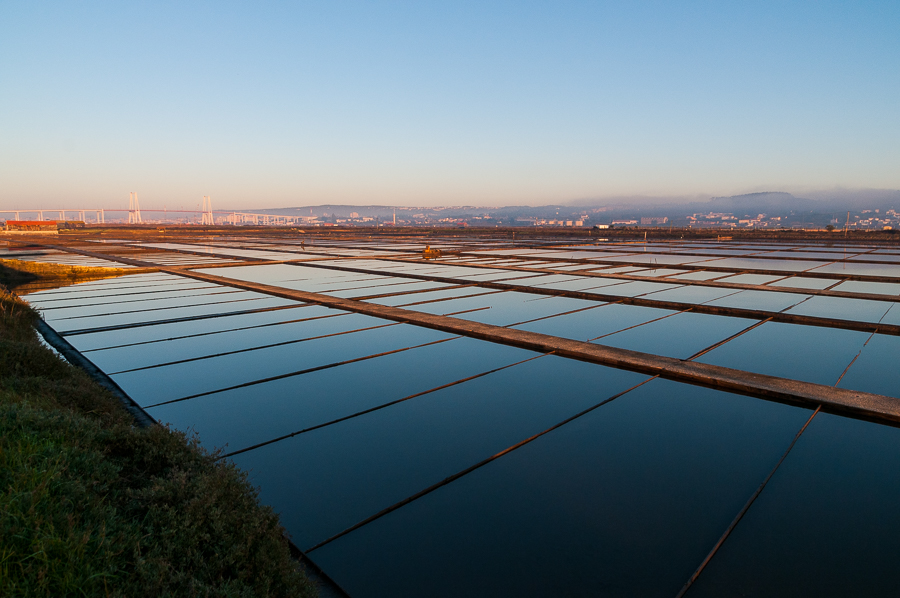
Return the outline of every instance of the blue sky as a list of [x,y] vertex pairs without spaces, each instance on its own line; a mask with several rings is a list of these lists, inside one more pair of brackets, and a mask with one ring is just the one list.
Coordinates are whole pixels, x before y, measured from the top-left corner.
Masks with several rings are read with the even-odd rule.
[[900,2],[480,2],[108,2],[0,2],[0,207],[125,207],[129,191],[139,191],[142,207],[188,206],[211,194],[214,208],[269,207],[319,204],[476,205],[539,204],[626,195],[722,195],[767,189],[797,190],[836,187],[900,188]]

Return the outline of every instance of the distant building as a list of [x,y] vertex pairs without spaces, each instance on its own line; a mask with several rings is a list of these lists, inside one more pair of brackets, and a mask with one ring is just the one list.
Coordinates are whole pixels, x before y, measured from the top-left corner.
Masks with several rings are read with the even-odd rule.
[[578,227],[583,226],[583,220],[574,220],[534,219],[533,221],[535,226],[552,226],[571,227],[575,226]]
[[657,226],[668,223],[668,217],[641,217],[640,221],[641,225],[648,225]]
[[23,221],[7,220],[5,229],[7,232],[30,233],[54,234],[58,233],[58,221]]
[[84,221],[74,220],[66,220],[68,221],[57,222],[57,230],[67,230],[82,229],[86,228],[86,224]]

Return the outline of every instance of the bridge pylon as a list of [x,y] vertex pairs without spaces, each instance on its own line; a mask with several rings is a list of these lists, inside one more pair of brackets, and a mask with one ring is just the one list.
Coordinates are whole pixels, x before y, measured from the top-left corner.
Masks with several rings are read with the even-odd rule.
[[214,221],[213,216],[211,205],[211,196],[203,196],[203,200],[201,210],[202,214],[201,219],[201,225],[214,225]]
[[128,224],[141,224],[142,222],[140,208],[137,193],[135,192],[130,192],[129,199],[129,209]]

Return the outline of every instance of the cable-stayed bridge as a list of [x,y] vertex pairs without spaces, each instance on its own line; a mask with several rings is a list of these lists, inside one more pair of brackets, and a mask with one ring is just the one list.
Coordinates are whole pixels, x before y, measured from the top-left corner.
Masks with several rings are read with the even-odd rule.
[[199,210],[141,209],[136,193],[132,191],[129,195],[129,207],[125,209],[84,208],[0,210],[0,219],[17,220],[30,220],[43,221],[48,220],[67,221],[74,220],[94,224],[106,224],[109,217],[110,222],[119,221],[135,224],[144,224],[144,215],[148,215],[148,223],[176,222],[195,219],[185,214],[193,215],[201,225],[225,224],[230,225],[281,226],[310,223],[310,217],[231,211],[211,210],[211,196],[204,196]]

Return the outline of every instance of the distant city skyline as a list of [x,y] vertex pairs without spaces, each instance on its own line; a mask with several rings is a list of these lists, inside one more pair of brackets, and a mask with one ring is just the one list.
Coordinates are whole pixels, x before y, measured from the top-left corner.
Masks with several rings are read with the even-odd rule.
[[447,5],[412,3],[131,4],[59,2],[0,6],[0,131],[0,209],[123,208],[134,190],[145,208],[193,209],[211,195],[214,209],[256,209],[326,204],[435,206],[440,205],[538,205],[640,197],[674,198],[724,196],[759,191],[803,192],[833,189],[900,189],[900,35],[900,6],[897,2],[617,3],[458,2]]

